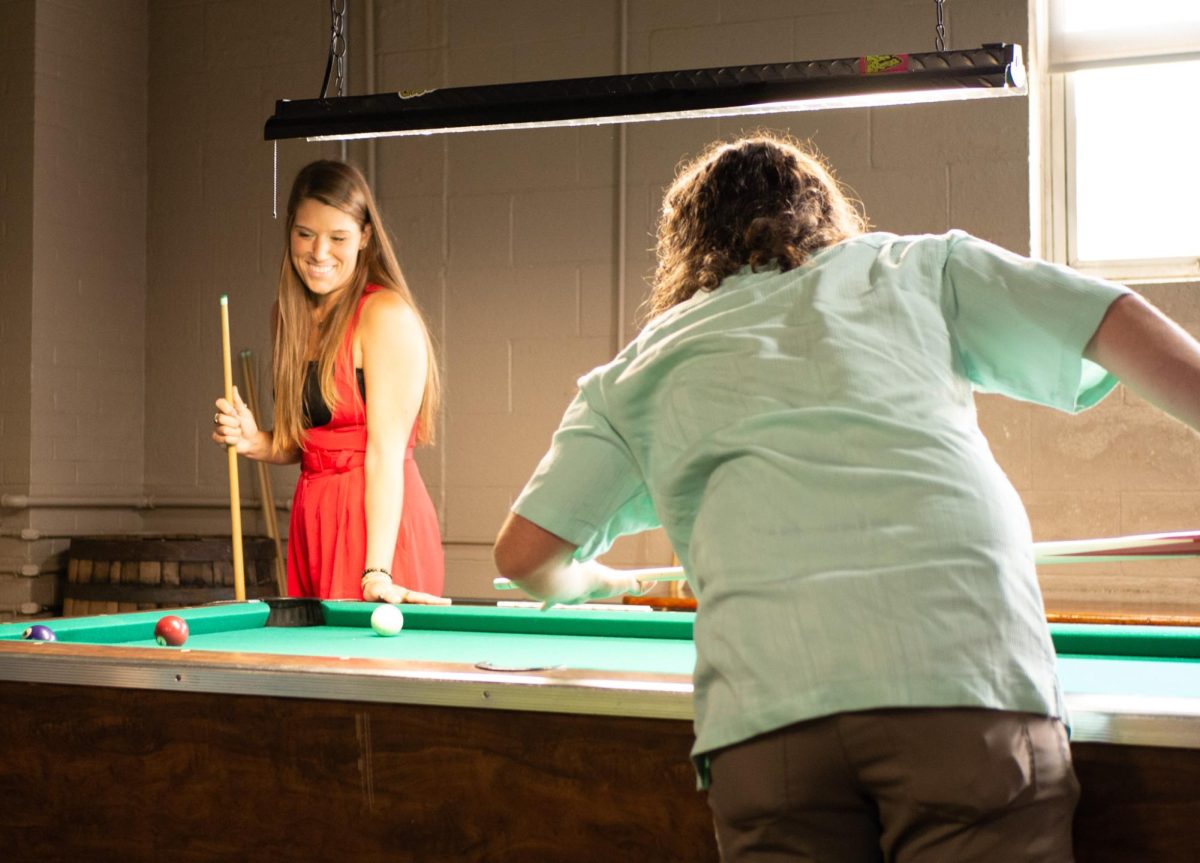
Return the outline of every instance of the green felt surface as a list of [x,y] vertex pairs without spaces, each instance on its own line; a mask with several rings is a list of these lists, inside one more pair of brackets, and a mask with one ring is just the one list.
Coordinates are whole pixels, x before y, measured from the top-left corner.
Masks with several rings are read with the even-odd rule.
[[1057,653],[1061,655],[1139,656],[1162,658],[1200,658],[1200,628],[1194,627],[1082,624],[1051,624],[1050,629]]
[[[378,636],[370,627],[370,613],[378,606],[369,603],[321,602],[324,626],[267,626],[267,604],[257,603],[44,621],[54,630],[59,642],[155,647],[154,624],[166,613],[178,614],[189,623],[189,637],[184,647],[191,651],[230,651],[282,655],[339,657],[475,664],[487,663],[504,668],[558,667],[682,674],[690,674],[695,659],[691,637],[694,614],[678,612],[638,613],[557,608],[546,611],[518,608],[405,606],[403,631],[392,637]],[[0,640],[19,639],[25,627],[0,627]]]
[[[695,614],[682,612],[631,613],[623,610],[538,609],[467,606],[434,607],[404,606],[405,626],[396,637],[376,635],[368,624],[375,604],[356,602],[325,602],[314,604],[325,622],[316,626],[267,626],[270,609],[266,602],[252,601],[185,609],[45,620],[61,642],[160,648],[153,641],[154,624],[166,613],[177,614],[189,622],[188,652],[225,651],[282,655],[361,658],[466,664],[486,663],[502,668],[564,668],[690,674],[696,656],[691,635]],[[1200,628],[1174,627],[1053,624],[1050,628],[1059,656],[1059,670],[1065,692],[1133,695],[1200,698]],[[28,624],[0,624],[0,640],[19,640]],[[289,619],[277,613],[271,620]]]

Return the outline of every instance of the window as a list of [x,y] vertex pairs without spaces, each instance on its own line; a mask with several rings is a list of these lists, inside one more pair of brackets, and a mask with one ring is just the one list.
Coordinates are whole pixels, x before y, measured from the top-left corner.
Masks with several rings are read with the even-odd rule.
[[1047,216],[1048,257],[1118,280],[1200,277],[1200,92],[1200,1],[1187,0],[1048,0],[1047,66],[1049,75],[1044,123],[1050,198]]

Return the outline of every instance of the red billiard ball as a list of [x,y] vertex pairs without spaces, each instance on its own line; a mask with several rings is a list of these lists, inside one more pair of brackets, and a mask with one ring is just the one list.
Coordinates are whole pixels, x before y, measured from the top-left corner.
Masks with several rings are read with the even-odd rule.
[[50,627],[43,625],[33,625],[26,629],[22,634],[22,638],[27,640],[46,641],[52,641],[56,640],[56,635]]
[[186,621],[176,615],[168,615],[161,618],[157,623],[154,631],[155,639],[159,645],[181,646],[186,642],[189,633]]

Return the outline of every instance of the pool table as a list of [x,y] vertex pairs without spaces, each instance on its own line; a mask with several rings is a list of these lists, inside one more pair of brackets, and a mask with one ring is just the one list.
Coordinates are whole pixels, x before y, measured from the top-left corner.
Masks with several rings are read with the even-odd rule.
[[[23,641],[21,624],[0,625],[0,847],[15,860],[230,860],[599,861],[716,861],[709,815],[689,765],[693,614],[642,609],[553,609],[487,606],[405,607],[405,627],[395,638],[376,635],[369,626],[371,603],[264,600],[180,609],[192,633],[182,648],[157,646],[152,635],[159,611],[42,621],[56,630],[56,642]],[[1072,746],[1084,791],[1076,825],[1078,861],[1193,861],[1200,846],[1200,628],[1052,625],[1074,729]]]

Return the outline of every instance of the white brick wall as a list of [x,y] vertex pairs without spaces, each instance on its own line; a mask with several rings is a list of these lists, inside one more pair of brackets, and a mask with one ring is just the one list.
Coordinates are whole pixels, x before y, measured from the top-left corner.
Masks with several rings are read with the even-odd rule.
[[[33,27],[34,0],[1,0],[0,5],[0,55],[9,59],[0,66],[0,115],[6,119],[0,126],[0,245],[0,355],[0,493],[27,493],[30,467],[30,408],[31,292],[32,250],[33,70],[34,50]],[[0,525],[7,528],[17,524],[0,510]]]
[[[147,29],[144,0],[118,0],[102,5],[39,0],[0,5],[0,48],[9,60],[0,83],[6,121],[0,135],[3,150],[0,269],[0,341],[3,345],[0,486],[7,493],[84,499],[142,492],[144,344]],[[77,508],[57,509],[0,509],[0,615],[10,614],[24,603],[53,604],[61,554],[70,535],[82,532],[131,530],[139,526],[135,513]],[[22,529],[61,539],[22,540]]]
[[[281,224],[272,218],[272,149],[262,138],[262,126],[278,98],[315,96],[320,85],[328,27],[328,6],[282,2],[235,3],[225,2],[155,3],[150,6],[149,161],[147,206],[146,377],[146,492],[155,496],[210,500],[219,506],[229,495],[225,453],[209,440],[213,400],[223,393],[219,297],[228,294],[234,381],[241,386],[241,350],[253,352],[258,396],[270,411],[269,314],[283,241]],[[145,516],[146,528],[159,532],[229,533],[229,515],[219,511],[167,510]],[[338,149],[285,141],[279,147],[281,210],[291,178],[301,165],[324,152],[333,155]],[[290,500],[295,468],[271,468],[276,501]],[[238,481],[244,500],[257,497],[256,471],[243,461]],[[248,532],[265,533],[256,508],[245,508],[242,521]]]
[[41,0],[36,5],[35,35],[32,316],[31,493],[85,497],[140,493],[142,487],[144,343],[147,28],[144,0],[127,0],[100,5]]
[[[8,59],[0,68],[0,131],[0,251],[0,494],[25,494],[29,491],[31,438],[30,425],[30,395],[32,224],[34,5],[33,0],[0,0],[0,54]],[[29,578],[19,574],[34,558],[32,546],[16,537],[29,526],[29,512],[0,509],[0,620],[32,598]]]

